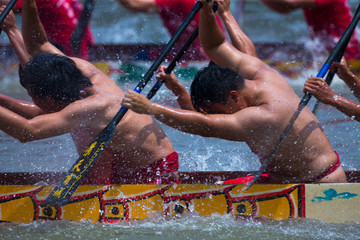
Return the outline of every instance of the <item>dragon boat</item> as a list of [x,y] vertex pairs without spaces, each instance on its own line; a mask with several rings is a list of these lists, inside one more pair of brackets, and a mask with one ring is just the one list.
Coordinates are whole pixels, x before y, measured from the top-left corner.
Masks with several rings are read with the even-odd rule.
[[231,185],[215,184],[217,181],[251,175],[255,172],[180,172],[180,184],[166,185],[131,184],[127,183],[115,185],[81,185],[72,196],[67,204],[63,206],[40,207],[41,203],[44,201],[55,185],[65,174],[61,172],[28,173],[18,172],[0,173],[0,221],[28,223],[35,221],[56,221],[60,220],[81,221],[86,221],[90,223],[119,223],[123,221],[150,221],[155,218],[165,219],[179,218],[193,214],[204,217],[216,214],[221,215],[229,214],[236,220],[259,221],[266,219],[274,219],[278,220],[304,218],[332,223],[347,223],[352,224],[360,222],[360,171],[346,171],[349,183],[317,184],[255,184],[249,190],[245,190],[246,185],[230,184]]
[[[163,49],[165,45],[161,44],[146,43],[142,44],[97,44],[90,47],[89,53],[91,62],[104,72],[119,81],[138,81],[148,69],[151,62],[157,58]],[[303,75],[305,71],[311,69],[318,70],[323,63],[323,59],[317,59],[313,52],[306,46],[302,43],[288,43],[284,42],[280,43],[272,42],[254,42],[258,56],[268,64],[278,70],[284,76],[292,80],[308,77]],[[179,74],[184,79],[192,79],[199,68],[207,65],[209,61],[193,54],[185,53],[183,60],[175,69],[175,73]],[[18,68],[18,61],[10,45],[6,44],[0,44],[0,72],[7,73],[16,72]],[[349,65],[352,71],[359,76],[360,73],[360,60],[349,60]],[[168,62],[172,59],[166,59],[164,63]]]
[[[59,172],[25,173],[16,172],[0,173],[0,222],[16,222],[29,223],[35,221],[56,221],[60,220],[83,221],[94,223],[119,223],[123,221],[147,221],[156,218],[180,218],[186,215],[196,214],[204,217],[216,214],[221,215],[229,214],[236,220],[260,221],[264,219],[274,219],[278,220],[303,218],[335,223],[360,223],[360,171],[346,171],[349,183],[325,184],[256,184],[246,191],[246,185],[236,184],[222,185],[215,182],[251,175],[255,172],[180,172],[180,184],[172,185],[153,185],[122,183],[115,185],[81,185],[72,196],[66,205],[60,206],[40,207],[43,202],[65,173]],[[163,49],[163,45],[149,44],[134,45],[122,44],[112,45],[108,44],[92,46],[90,57],[92,62],[99,68],[113,77],[131,79],[131,74],[140,74],[133,77],[137,81],[141,78],[141,74],[145,72],[136,67],[147,69],[146,63],[153,61]],[[283,74],[291,78],[309,68],[315,65],[313,56],[302,44],[272,43],[255,43],[259,57],[277,69]],[[18,67],[17,59],[9,45],[0,45],[0,71],[11,72],[16,72]],[[206,65],[207,61],[195,57],[191,59],[184,58],[184,62],[179,66],[178,71],[184,71],[190,75],[195,73],[201,64]],[[354,72],[360,69],[360,62],[354,61],[350,63]],[[193,65],[194,70],[189,71]]]

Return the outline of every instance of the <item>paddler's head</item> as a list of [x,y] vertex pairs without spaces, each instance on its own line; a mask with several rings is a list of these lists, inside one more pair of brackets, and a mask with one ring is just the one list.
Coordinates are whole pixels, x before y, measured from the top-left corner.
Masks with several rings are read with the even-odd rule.
[[245,86],[244,80],[241,76],[231,69],[213,64],[212,64],[207,67],[200,70],[196,75],[191,86],[191,98],[193,105],[197,111],[209,114],[216,114],[220,113],[225,114],[230,114],[236,112],[242,108],[240,92]]
[[50,108],[54,111],[58,111],[73,102],[77,100],[81,99],[81,91],[88,87],[92,86],[91,80],[82,74],[82,73],[76,66],[74,61],[67,57],[54,54],[43,53],[35,56],[26,65],[25,69],[20,68],[19,71],[20,82],[23,87],[28,90],[29,95],[33,98],[35,104],[42,108]]

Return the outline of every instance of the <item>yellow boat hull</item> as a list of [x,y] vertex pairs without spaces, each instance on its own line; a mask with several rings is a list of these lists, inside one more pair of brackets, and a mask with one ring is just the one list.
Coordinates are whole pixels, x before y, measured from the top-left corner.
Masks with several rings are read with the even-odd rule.
[[360,183],[349,183],[345,184],[315,184],[255,185],[247,191],[244,190],[245,185],[216,185],[194,184],[162,185],[120,185],[98,186],[86,185],[80,186],[66,205],[61,207],[39,207],[51,191],[54,186],[24,186],[16,185],[0,186],[0,222],[18,222],[29,223],[33,221],[45,220],[49,221],[62,220],[116,223],[123,221],[144,220],[150,220],[158,217],[165,218],[180,217],[184,215],[193,214],[204,216],[230,214],[234,219],[255,221],[263,219],[284,219],[307,218],[336,223],[354,222],[360,223]]

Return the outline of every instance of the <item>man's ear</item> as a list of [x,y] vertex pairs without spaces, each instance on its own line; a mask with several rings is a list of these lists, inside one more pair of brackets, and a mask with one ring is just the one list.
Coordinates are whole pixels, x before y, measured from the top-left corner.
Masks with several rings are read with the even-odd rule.
[[84,90],[80,90],[80,92],[79,93],[81,98],[85,98],[87,95],[86,91]]
[[229,100],[231,100],[237,103],[238,101],[239,103],[240,97],[239,93],[235,90],[231,90],[229,93]]

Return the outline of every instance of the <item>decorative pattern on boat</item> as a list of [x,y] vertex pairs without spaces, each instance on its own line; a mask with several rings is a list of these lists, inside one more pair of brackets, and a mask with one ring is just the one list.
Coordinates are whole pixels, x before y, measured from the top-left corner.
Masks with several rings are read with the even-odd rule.
[[285,219],[306,218],[335,223],[360,223],[360,183],[354,183],[338,184],[317,184],[255,185],[245,192],[245,185],[216,185],[194,184],[164,185],[110,185],[104,186],[80,185],[66,206],[60,207],[39,207],[55,186],[42,186],[4,185],[0,186],[0,222],[22,222],[63,220],[114,223],[125,221],[143,220],[177,218],[188,215],[208,216],[229,214],[236,220],[247,220],[256,221],[264,219]]
[[124,221],[150,219],[156,217],[181,217],[181,215],[196,214],[203,216],[230,214],[236,219],[255,220],[262,218],[283,219],[304,217],[303,198],[304,185],[256,185],[244,193],[244,185],[204,185],[180,184],[178,185],[130,185],[108,186],[80,186],[68,203],[62,207],[39,207],[54,187],[46,186],[0,186],[0,222],[23,222],[27,223],[38,220],[65,220],[99,222],[114,223]]

